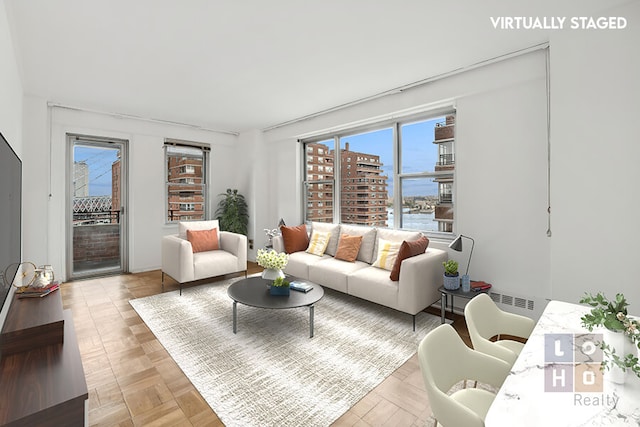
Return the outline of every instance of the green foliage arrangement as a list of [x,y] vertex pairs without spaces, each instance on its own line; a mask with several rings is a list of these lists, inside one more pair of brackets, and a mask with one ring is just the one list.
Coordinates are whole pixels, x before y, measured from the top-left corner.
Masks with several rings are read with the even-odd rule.
[[[633,343],[635,347],[640,349],[640,325],[637,320],[629,317],[627,311],[628,304],[623,294],[616,294],[615,301],[609,301],[603,293],[599,292],[595,296],[588,293],[580,300],[580,303],[589,305],[593,309],[588,313],[581,317],[582,325],[590,331],[593,331],[594,327],[602,326],[612,331],[623,333]],[[637,354],[618,355],[613,348],[603,341],[600,345],[605,357],[602,363],[602,369],[610,369],[611,365],[616,365],[624,371],[631,370],[640,378],[640,366]]]
[[448,276],[457,276],[458,274],[458,262],[454,260],[449,260],[445,262],[443,262],[443,263],[445,270],[445,275]]
[[221,230],[242,234],[246,236],[248,232],[248,223],[249,217],[248,210],[248,206],[243,195],[239,193],[237,189],[227,189],[226,192],[218,195],[224,197],[219,202],[216,214]]
[[290,286],[290,282],[289,282],[284,279],[285,278],[279,277],[272,282],[272,286],[279,287],[288,287]]

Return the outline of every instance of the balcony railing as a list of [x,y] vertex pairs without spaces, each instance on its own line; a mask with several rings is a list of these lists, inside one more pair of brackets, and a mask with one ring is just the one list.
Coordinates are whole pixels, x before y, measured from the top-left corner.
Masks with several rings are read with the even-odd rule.
[[73,226],[80,226],[100,224],[119,224],[120,211],[99,211],[97,212],[73,212]]
[[447,154],[440,154],[438,163],[437,163],[439,166],[452,165],[454,164],[454,155],[453,153],[449,153]]

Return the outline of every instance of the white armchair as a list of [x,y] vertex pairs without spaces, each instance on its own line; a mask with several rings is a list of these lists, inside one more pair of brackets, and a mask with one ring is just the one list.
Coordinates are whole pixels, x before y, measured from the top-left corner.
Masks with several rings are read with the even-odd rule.
[[[247,272],[247,237],[243,235],[219,230],[218,220],[208,221],[179,222],[179,234],[163,236],[161,249],[162,253],[162,287],[164,292],[164,279],[167,274],[180,284],[180,294],[182,293],[182,284],[202,279],[240,272]],[[194,253],[191,242],[187,239],[187,230],[209,230],[214,228],[218,229],[219,249]]]

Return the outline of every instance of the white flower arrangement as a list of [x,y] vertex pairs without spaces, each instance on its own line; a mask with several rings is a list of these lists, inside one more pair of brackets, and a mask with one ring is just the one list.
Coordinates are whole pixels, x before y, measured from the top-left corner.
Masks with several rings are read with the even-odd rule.
[[289,255],[283,252],[279,253],[274,250],[269,250],[259,249],[257,253],[257,261],[258,265],[264,268],[269,269],[273,269],[280,270],[287,266]]

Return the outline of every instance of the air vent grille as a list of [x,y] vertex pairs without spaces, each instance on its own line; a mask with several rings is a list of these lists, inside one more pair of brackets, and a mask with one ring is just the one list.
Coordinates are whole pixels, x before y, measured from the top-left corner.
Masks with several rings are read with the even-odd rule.
[[533,311],[535,308],[535,304],[534,300],[529,299],[521,297],[502,294],[494,292],[490,292],[489,295],[494,302],[496,303]]

